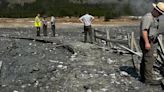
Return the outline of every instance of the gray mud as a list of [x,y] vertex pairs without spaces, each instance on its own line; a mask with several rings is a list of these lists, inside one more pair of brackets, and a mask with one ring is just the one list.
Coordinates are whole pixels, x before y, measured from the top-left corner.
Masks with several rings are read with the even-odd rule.
[[[138,80],[139,76],[137,71],[133,67],[131,60],[131,55],[127,54],[112,53],[110,50],[103,50],[100,45],[91,44],[82,42],[83,40],[82,27],[74,28],[70,27],[66,28],[57,28],[57,37],[51,37],[50,29],[48,37],[35,37],[35,28],[0,28],[0,61],[3,65],[0,65],[0,92],[163,92],[162,88],[159,86],[153,87],[145,85]],[[119,29],[123,29],[126,33],[132,30],[135,31],[138,27],[118,27]],[[39,41],[35,39],[41,39],[46,41]],[[134,62],[139,63],[138,59]],[[99,27],[100,31],[103,27]]]

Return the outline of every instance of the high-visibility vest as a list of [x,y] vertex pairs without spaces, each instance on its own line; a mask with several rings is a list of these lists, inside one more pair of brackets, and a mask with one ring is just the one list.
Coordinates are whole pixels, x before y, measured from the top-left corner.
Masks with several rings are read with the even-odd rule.
[[37,27],[41,27],[41,21],[39,17],[37,16],[36,15],[35,20],[34,26]]

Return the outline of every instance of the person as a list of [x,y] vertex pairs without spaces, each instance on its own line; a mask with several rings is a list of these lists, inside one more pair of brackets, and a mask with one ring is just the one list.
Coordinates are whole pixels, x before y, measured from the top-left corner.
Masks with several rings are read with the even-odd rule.
[[43,25],[43,35],[46,36],[47,36],[47,23],[46,16],[43,16],[42,25],[43,23],[42,27]]
[[54,38],[55,36],[55,32],[56,34],[55,29],[55,17],[53,16],[51,16],[51,28]]
[[40,36],[40,31],[41,25],[40,14],[36,14],[38,15],[35,17],[34,27],[35,26],[37,30],[36,33],[37,31],[37,36]]
[[154,7],[152,11],[148,13],[143,16],[140,24],[140,47],[142,51],[143,54],[142,59],[140,65],[140,69],[141,81],[146,84],[151,85],[158,85],[162,82],[159,80],[155,80],[153,77],[153,64],[155,61],[155,57],[153,55],[154,49],[154,45],[155,43],[153,42],[155,38],[151,38],[154,37],[155,37],[156,34],[158,34],[159,23],[159,19],[158,17],[162,15],[164,12],[164,4],[163,2],[159,2],[156,4],[153,3],[153,7]]
[[91,25],[93,20],[94,20],[94,18],[91,14],[90,16],[88,13],[84,15],[79,18],[79,19],[84,25],[84,40],[85,44],[87,41],[88,43],[87,38],[88,33],[90,38],[90,43],[93,43],[92,34],[92,29]]

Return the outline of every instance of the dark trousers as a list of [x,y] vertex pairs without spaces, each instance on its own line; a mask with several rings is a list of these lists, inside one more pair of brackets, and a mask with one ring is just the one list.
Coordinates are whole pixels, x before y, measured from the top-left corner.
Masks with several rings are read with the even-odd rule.
[[87,38],[89,38],[87,36],[89,35],[90,40],[91,44],[93,42],[92,35],[92,30],[91,26],[84,26],[84,42],[89,42]]
[[47,25],[43,25],[43,35],[46,36],[47,36]]
[[35,32],[37,32],[37,36],[40,36],[40,27],[36,27],[37,31]]
[[153,80],[153,65],[155,61],[155,57],[153,56],[154,50],[154,45],[152,41],[149,41],[151,46],[150,50],[146,50],[145,47],[145,43],[143,38],[141,36],[140,41],[140,47],[142,51],[143,55],[142,60],[140,66],[140,73],[142,81],[149,81]]
[[54,38],[56,33],[55,30],[55,25],[51,25],[51,28]]

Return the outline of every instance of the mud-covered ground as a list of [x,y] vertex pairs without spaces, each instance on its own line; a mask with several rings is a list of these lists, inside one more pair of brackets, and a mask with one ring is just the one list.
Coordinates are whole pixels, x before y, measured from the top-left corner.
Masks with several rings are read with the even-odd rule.
[[[0,88],[0,92],[163,92],[161,86],[157,86],[153,87],[142,83],[137,79],[139,79],[138,70],[136,71],[133,67],[130,54],[126,54],[114,53],[112,49],[105,50],[102,45],[99,45],[87,43],[83,43],[83,36],[82,32],[83,28],[80,26],[69,25],[67,26],[64,25],[63,27],[57,28],[57,33],[56,37],[51,37],[51,33],[50,29],[48,37],[40,36],[42,37],[35,37],[35,28],[0,28]],[[130,27],[120,27],[112,29],[113,30],[119,29],[126,33],[134,31],[139,27],[128,26]],[[102,27],[97,27],[101,30],[110,28],[112,27],[104,27],[100,26]],[[137,67],[139,63],[138,57],[135,60]],[[42,40],[35,40],[40,39]]]

